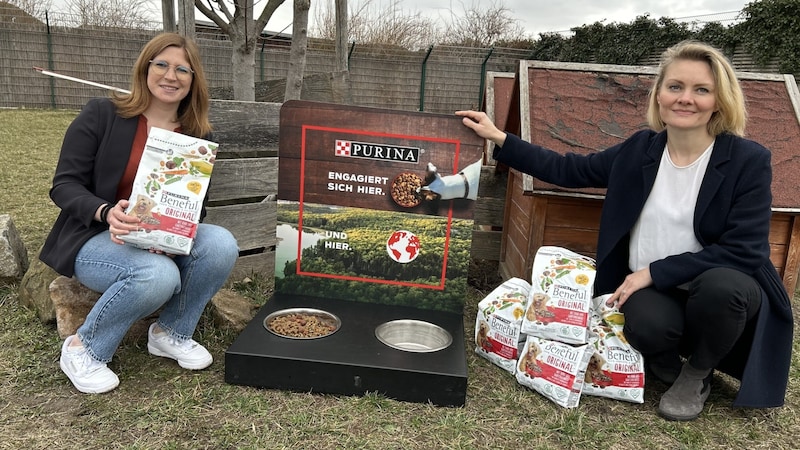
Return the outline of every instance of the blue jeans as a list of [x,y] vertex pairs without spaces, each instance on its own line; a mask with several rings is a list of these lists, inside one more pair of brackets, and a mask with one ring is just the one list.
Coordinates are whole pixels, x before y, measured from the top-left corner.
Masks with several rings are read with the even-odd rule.
[[126,333],[134,323],[163,307],[158,319],[159,326],[172,336],[182,340],[191,338],[206,305],[227,280],[238,256],[238,245],[232,234],[223,227],[200,223],[190,255],[169,256],[154,253],[128,245],[115,244],[110,239],[108,231],[98,234],[84,244],[75,259],[75,278],[88,288],[103,293],[77,331],[79,338],[93,359],[105,363],[109,362]]

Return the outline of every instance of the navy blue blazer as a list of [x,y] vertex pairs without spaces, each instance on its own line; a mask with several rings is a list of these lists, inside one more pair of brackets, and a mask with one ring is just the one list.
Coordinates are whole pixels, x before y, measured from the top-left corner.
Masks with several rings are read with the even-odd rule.
[[96,98],[89,101],[66,131],[49,196],[61,210],[40,252],[39,258],[58,273],[70,277],[74,275],[74,260],[79,250],[91,237],[108,229],[108,225],[94,220],[94,215],[99,206],[105,203],[113,204],[118,201],[117,194],[118,186],[129,160],[139,118],[122,118],[117,114],[115,105],[107,98]]
[[[691,280],[708,269],[719,267],[732,268],[753,276],[762,287],[763,299],[759,314],[718,368],[742,381],[733,406],[758,407],[783,406],[792,351],[793,321],[790,299],[775,268],[770,260],[769,234],[771,214],[771,153],[758,143],[728,134],[720,134],[717,138],[698,196],[694,217],[694,234],[703,248],[700,252],[674,255],[652,263],[649,269],[656,289],[665,289],[675,287]],[[654,183],[667,138],[666,133],[643,129],[623,142],[602,151],[585,155],[571,153],[564,155],[524,141],[509,133],[503,147],[496,147],[493,156],[497,161],[552,184],[569,188],[606,188],[600,223],[597,250],[596,295],[614,292],[629,273],[629,237]]]

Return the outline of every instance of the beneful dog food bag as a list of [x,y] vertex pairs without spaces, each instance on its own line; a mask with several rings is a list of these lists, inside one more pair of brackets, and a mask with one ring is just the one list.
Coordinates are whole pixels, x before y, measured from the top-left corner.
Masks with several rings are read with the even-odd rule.
[[584,383],[586,367],[593,353],[589,344],[575,346],[555,341],[532,336],[528,336],[520,356],[515,377],[520,384],[528,387],[538,392],[559,405],[568,408],[572,408],[578,406]]
[[575,344],[586,344],[588,337],[588,323],[596,269],[594,260],[561,247],[544,246],[539,248],[535,256],[532,269],[532,287],[525,316],[522,323],[522,331],[528,335]]
[[118,236],[121,240],[144,249],[157,249],[169,254],[186,255],[191,251],[217,152],[218,144],[213,142],[158,128],[151,127],[133,184],[128,213],[140,218],[140,231]]
[[519,278],[511,278],[492,291],[489,295],[479,302],[475,328],[475,335],[476,353],[514,375],[516,362],[525,339],[521,332],[521,324],[526,305],[526,299],[531,286],[525,281]]
[[607,294],[593,299],[589,330],[590,351],[592,354],[585,373],[583,392],[588,395],[601,396],[636,403],[644,403],[644,363],[642,355],[631,346],[626,340],[623,332],[624,322],[624,316],[617,308],[607,306],[605,302],[611,294]]

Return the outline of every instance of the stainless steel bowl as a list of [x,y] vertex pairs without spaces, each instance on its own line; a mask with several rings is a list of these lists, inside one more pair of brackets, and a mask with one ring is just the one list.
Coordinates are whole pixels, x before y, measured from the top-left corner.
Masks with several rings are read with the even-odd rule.
[[[341,326],[341,320],[335,315],[326,311],[312,308],[289,308],[270,313],[263,321],[263,326],[270,332],[278,336],[290,339],[316,339],[329,336],[338,331]],[[327,327],[331,329],[328,333],[311,336],[297,336],[281,333],[272,329],[269,324],[274,319],[285,317],[292,315],[304,315],[310,318],[314,318]]]
[[434,352],[449,347],[452,343],[452,337],[449,332],[438,326],[424,321],[407,319],[401,319],[384,323],[378,326],[375,331],[375,335],[383,344],[396,349],[411,352]]

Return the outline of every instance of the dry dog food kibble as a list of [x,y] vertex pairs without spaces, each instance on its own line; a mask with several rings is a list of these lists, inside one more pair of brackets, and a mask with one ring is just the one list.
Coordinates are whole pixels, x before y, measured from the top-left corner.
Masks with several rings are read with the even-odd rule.
[[292,313],[278,316],[268,321],[267,325],[269,329],[280,336],[300,338],[313,338],[326,336],[336,331],[336,324],[329,319],[316,314],[302,313]]
[[416,174],[408,172],[400,173],[393,181],[391,188],[391,197],[400,206],[409,208],[417,206],[421,203],[421,198],[419,194],[419,190],[422,186],[423,180]]

